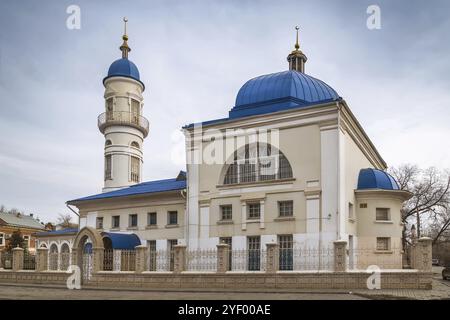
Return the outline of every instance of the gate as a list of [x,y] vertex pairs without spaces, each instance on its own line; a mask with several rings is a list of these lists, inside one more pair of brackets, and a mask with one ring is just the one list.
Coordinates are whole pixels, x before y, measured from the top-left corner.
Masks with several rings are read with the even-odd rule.
[[83,253],[82,258],[82,279],[83,283],[84,283],[88,282],[91,278],[93,267],[93,254],[91,253]]

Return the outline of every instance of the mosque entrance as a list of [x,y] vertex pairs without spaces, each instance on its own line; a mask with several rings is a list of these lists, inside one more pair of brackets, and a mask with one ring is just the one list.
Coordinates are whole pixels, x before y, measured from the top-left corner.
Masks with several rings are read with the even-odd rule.
[[83,250],[82,259],[82,266],[81,270],[82,274],[82,282],[84,283],[88,282],[91,278],[93,269],[93,258],[92,247],[92,243],[86,243],[84,246]]
[[[85,227],[80,230],[75,238],[72,250],[75,253],[74,258],[74,263],[78,266],[81,273],[81,282],[86,283],[93,277],[95,270],[103,270],[103,261],[98,259],[94,259],[95,252],[103,252],[104,248],[102,239],[100,233],[94,229],[90,227]],[[100,265],[93,265],[97,262]]]

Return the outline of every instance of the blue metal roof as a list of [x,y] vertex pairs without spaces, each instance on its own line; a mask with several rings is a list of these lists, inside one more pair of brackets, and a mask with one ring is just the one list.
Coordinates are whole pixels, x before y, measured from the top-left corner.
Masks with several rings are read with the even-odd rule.
[[77,233],[78,232],[78,228],[69,228],[67,229],[58,230],[54,231],[42,232],[36,233],[36,236],[46,236],[51,235],[49,236],[56,235],[62,235],[66,234]]
[[135,249],[135,247],[141,245],[141,242],[139,238],[136,234],[126,234],[118,233],[106,232],[102,232],[101,234],[104,239],[105,237],[110,239],[112,244],[112,249],[131,250]]
[[[306,74],[293,70],[286,71],[259,76],[248,81],[242,86],[237,95],[235,105],[230,111],[228,118],[223,118],[202,122],[201,125],[206,125],[231,121],[239,118],[256,115],[264,114],[297,108],[302,108],[339,100],[342,99],[333,88],[322,81]],[[192,123],[183,127],[188,129],[196,124]]]
[[140,82],[144,87],[145,88],[144,84],[140,81],[140,76],[139,71],[135,64],[130,60],[126,58],[121,58],[113,62],[109,68],[107,77],[103,78],[103,83],[107,78],[118,76],[131,78]]
[[398,190],[399,186],[393,177],[384,171],[376,169],[370,168],[362,169],[359,171],[358,184],[357,190],[367,189],[375,189],[394,190]]
[[110,198],[130,196],[134,195],[147,194],[170,191],[181,190],[186,188],[186,173],[181,170],[177,178],[161,180],[145,182],[120,189],[112,191],[85,197],[69,201],[67,203],[82,201],[94,200]]
[[293,70],[286,71],[259,76],[248,81],[242,86],[237,95],[235,105],[229,113],[229,118],[235,118],[252,115],[268,113],[293,108],[328,102],[338,99],[339,96],[334,89],[322,81],[306,74]]

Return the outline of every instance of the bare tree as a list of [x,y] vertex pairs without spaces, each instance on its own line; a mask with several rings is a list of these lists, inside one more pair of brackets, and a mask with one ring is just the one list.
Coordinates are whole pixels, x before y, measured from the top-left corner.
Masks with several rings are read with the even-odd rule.
[[72,222],[72,216],[69,214],[59,214],[57,220],[58,225],[59,225],[63,228],[70,228],[72,225],[71,220]]
[[[414,216],[417,229],[417,236],[421,237],[421,228],[422,222],[426,219],[429,225],[439,223],[444,229],[436,234],[441,235],[450,226],[442,218],[442,214],[449,211],[450,203],[450,176],[448,172],[439,170],[433,167],[423,170],[414,165],[406,164],[396,168],[392,168],[390,172],[398,182],[400,189],[408,191],[413,194],[412,198],[405,202],[402,209],[402,219],[406,227]],[[407,241],[406,237],[406,230],[404,230],[404,241]]]

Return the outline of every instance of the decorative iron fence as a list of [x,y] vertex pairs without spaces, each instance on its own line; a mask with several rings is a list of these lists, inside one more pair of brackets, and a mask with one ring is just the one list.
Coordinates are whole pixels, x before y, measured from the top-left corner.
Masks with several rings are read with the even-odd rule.
[[36,257],[35,255],[28,252],[24,252],[23,261],[23,270],[35,270],[36,268]]
[[186,258],[186,270],[189,271],[216,272],[217,268],[217,249],[195,249],[193,250],[187,250],[185,258]]
[[103,271],[135,271],[136,257],[136,250],[117,250],[105,249],[103,257]]
[[334,270],[334,247],[310,247],[295,243],[292,243],[285,247],[279,249],[279,270],[286,270],[299,271],[306,270]]
[[12,269],[13,259],[13,257],[12,252],[7,252],[5,251],[1,253],[0,268],[7,269]]
[[231,252],[231,271],[266,271],[266,257],[267,253],[265,249],[232,249]]
[[149,250],[148,258],[146,266],[148,271],[174,271],[174,250]]

